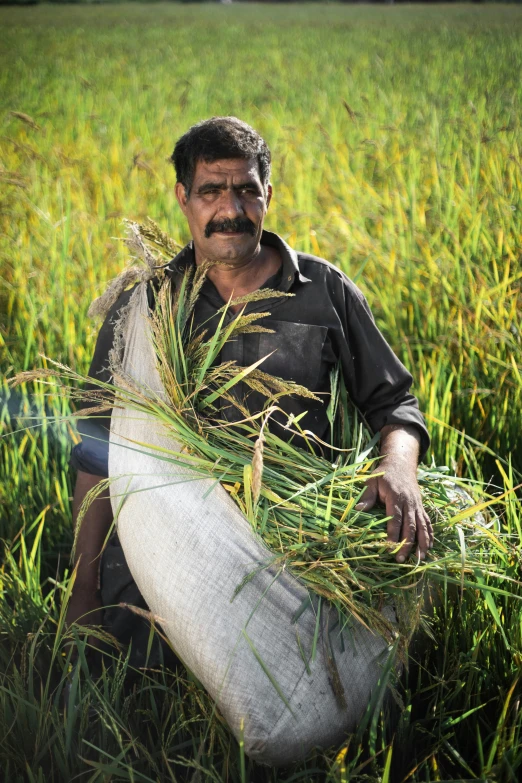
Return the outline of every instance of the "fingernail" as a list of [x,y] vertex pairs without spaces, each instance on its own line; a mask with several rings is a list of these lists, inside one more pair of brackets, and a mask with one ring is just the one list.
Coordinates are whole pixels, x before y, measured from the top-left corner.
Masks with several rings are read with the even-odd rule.
[[405,557],[404,555],[398,555],[396,559],[398,563],[404,563],[406,558]]

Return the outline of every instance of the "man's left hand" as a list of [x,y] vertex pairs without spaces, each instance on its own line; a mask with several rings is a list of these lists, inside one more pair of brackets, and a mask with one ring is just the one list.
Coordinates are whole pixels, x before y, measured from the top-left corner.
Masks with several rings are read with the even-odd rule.
[[418,437],[414,428],[393,425],[383,428],[381,435],[381,452],[383,456],[375,473],[381,475],[373,475],[368,479],[366,488],[361,500],[356,506],[356,510],[369,511],[379,501],[385,505],[386,513],[390,518],[387,524],[388,542],[393,543],[404,542],[396,554],[396,561],[403,564],[417,541],[417,557],[424,560],[428,551],[433,545],[433,532],[430,520],[423,506],[416,475],[418,452]]

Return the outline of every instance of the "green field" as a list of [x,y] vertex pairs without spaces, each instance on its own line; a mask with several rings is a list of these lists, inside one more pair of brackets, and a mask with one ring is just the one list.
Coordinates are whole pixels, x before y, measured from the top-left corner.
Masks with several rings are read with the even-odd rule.
[[[342,748],[314,756],[298,769],[266,773],[270,781],[438,781],[474,779],[517,782],[522,771],[522,624],[518,599],[522,594],[522,501],[513,490],[522,480],[522,11],[514,6],[387,7],[316,5],[136,5],[47,6],[0,10],[0,370],[4,377],[44,364],[41,354],[86,372],[99,325],[86,319],[88,306],[127,261],[121,219],[151,217],[182,244],[189,236],[174,197],[174,173],[167,159],[178,136],[194,121],[216,114],[235,114],[262,132],[272,149],[274,197],[266,224],[294,246],[336,262],[362,288],[386,337],[411,371],[432,436],[431,459],[466,476],[484,476],[492,495],[509,492],[496,506],[509,544],[506,592],[484,597],[466,589],[458,600],[445,600],[433,628],[433,641],[417,654],[390,704]],[[67,658],[60,640],[72,534],[68,451],[75,436],[67,401],[37,382],[10,393],[5,383],[1,397],[0,534],[7,544],[0,576],[0,766],[6,781],[265,781],[265,772],[251,768],[203,692],[186,672],[147,674],[123,685],[125,662],[96,682],[78,668],[65,712],[61,705]]]

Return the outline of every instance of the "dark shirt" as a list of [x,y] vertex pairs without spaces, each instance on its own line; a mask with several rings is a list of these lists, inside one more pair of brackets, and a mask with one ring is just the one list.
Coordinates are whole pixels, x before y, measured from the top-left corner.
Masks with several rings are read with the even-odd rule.
[[[281,268],[262,287],[294,294],[290,297],[270,298],[248,304],[244,312],[267,312],[271,314],[256,322],[271,329],[274,333],[250,333],[237,335],[225,345],[218,361],[236,361],[238,366],[247,367],[266,355],[260,369],[272,375],[303,385],[321,398],[321,402],[293,395],[281,398],[279,404],[287,412],[297,416],[307,410],[299,425],[324,440],[329,441],[330,426],[327,415],[331,369],[340,363],[349,398],[364,416],[371,430],[378,432],[384,425],[399,424],[416,426],[421,438],[421,459],[429,446],[429,436],[416,399],[410,392],[412,377],[396,356],[377,327],[363,294],[345,274],[325,260],[292,250],[277,234],[264,231],[260,243],[276,247],[282,258]],[[100,476],[107,476],[109,417],[93,417],[80,422],[81,443],[74,447],[70,463],[77,469]],[[113,343],[115,321],[118,311],[128,302],[132,289],[124,293],[110,311],[100,330],[89,375],[109,382],[108,355]],[[225,304],[213,283],[208,278],[203,286],[194,311],[194,325],[202,325],[211,333],[219,319],[217,312]],[[190,264],[195,264],[193,244],[189,243],[168,265],[167,272],[176,283]],[[262,409],[266,401],[264,396],[239,384],[234,389],[252,412]],[[236,421],[243,416],[237,408],[230,406],[221,412],[229,421]],[[284,439],[292,436],[278,424],[276,415],[270,426],[277,427],[277,434]],[[235,315],[229,311],[226,317],[229,322]]]

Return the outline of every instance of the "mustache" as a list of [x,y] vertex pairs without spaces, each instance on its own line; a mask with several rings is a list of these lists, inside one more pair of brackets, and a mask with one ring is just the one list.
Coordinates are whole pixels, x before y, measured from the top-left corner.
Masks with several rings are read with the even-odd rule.
[[249,218],[238,218],[232,219],[227,218],[221,221],[211,221],[206,225],[204,234],[205,238],[209,238],[212,233],[229,232],[234,232],[247,233],[254,236],[256,229],[254,224]]

